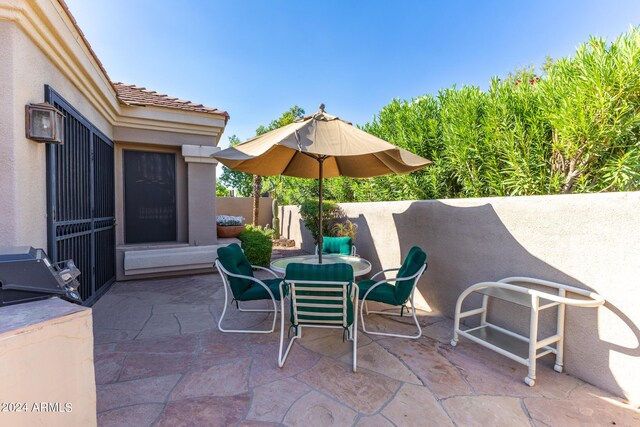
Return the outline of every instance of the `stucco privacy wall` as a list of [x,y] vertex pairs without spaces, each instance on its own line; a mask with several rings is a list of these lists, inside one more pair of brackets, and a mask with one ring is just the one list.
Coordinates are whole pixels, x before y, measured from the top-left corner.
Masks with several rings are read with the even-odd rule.
[[46,145],[25,138],[25,129],[24,106],[29,103],[44,102],[44,87],[47,83],[59,93],[104,133],[111,138],[111,127],[76,88],[34,44],[14,22],[0,20],[0,100],[0,109],[3,119],[0,125],[0,168],[2,172],[0,182],[0,192],[1,202],[0,245],[31,245],[46,248]]
[[[457,299],[461,292],[473,283],[516,275],[538,277],[596,291],[607,300],[606,306],[596,309],[567,309],[565,368],[568,373],[636,402],[640,402],[640,269],[640,192],[601,194],[471,199],[342,204],[345,214],[359,226],[356,241],[359,254],[372,262],[374,270],[397,266],[412,245],[418,245],[427,250],[429,266],[419,285],[419,290],[432,308],[452,317]],[[282,234],[301,243],[308,252],[314,249],[308,230],[304,230],[296,207],[286,206],[281,211]],[[493,319],[498,323],[514,325],[518,330],[526,329],[529,314],[526,309],[496,304]],[[554,317],[547,314],[542,319],[545,331],[549,331],[555,321]]]
[[[216,215],[222,215],[243,216],[245,220],[245,224],[252,224],[253,206],[253,197],[218,197],[216,207]],[[272,220],[273,216],[272,211],[272,198],[268,197],[261,197],[259,201],[259,225],[265,226],[266,225],[272,226]]]

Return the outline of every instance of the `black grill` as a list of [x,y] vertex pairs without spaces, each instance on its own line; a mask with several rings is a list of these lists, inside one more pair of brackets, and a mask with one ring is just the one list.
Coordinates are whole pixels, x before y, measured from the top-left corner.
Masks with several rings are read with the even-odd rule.
[[79,283],[76,279],[80,274],[72,259],[53,264],[43,250],[27,246],[23,247],[0,248],[0,306],[28,302],[47,298],[53,296],[57,296],[68,301],[81,304],[82,300],[77,290]]

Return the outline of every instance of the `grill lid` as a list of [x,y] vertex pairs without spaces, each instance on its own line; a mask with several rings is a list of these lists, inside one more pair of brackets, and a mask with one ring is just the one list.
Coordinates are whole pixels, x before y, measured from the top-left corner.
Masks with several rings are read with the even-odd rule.
[[72,260],[68,260],[53,264],[42,248],[38,249],[28,246],[0,248],[0,305],[6,305],[27,302],[59,295],[63,299],[76,303],[83,303],[77,289],[79,284],[76,278],[80,275],[80,271]]

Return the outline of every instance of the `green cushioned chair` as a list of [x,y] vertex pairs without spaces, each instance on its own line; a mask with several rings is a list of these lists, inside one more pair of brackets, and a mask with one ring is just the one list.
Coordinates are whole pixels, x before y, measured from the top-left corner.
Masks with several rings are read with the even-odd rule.
[[[427,267],[427,254],[418,247],[412,247],[406,257],[401,267],[383,270],[377,273],[369,280],[363,280],[358,283],[359,289],[359,297],[362,301],[360,314],[363,331],[369,334],[416,339],[420,338],[422,331],[417,319],[414,301],[415,288],[421,276]],[[363,312],[368,315],[373,313],[386,315],[403,316],[404,310],[408,301],[410,301],[413,318],[418,331],[417,335],[407,335],[367,331]],[[400,307],[400,313],[393,313],[377,311],[368,311],[367,301],[374,301]],[[395,278],[375,280],[377,276],[390,271],[398,271]]]
[[[351,238],[352,237],[333,237],[323,236],[322,254],[332,254],[345,255],[356,256],[356,249]],[[315,251],[316,255],[318,252],[318,248],[316,245]]]
[[[222,332],[261,333],[269,333],[274,331],[277,317],[277,302],[281,297],[279,285],[282,281],[274,272],[264,267],[251,265],[245,256],[240,246],[234,243],[225,247],[218,248],[218,257],[215,261],[215,265],[222,276],[225,293],[225,301],[223,311],[218,324],[218,329]],[[222,324],[229,300],[229,292],[232,296],[231,303],[235,302],[238,310],[250,312],[274,312],[274,317],[272,326],[270,330],[230,330],[222,328]],[[258,300],[271,300],[274,308],[264,309],[250,309],[242,308],[238,302],[255,301]],[[273,275],[274,279],[258,279],[253,276],[253,269],[265,270]]]
[[[284,339],[284,316],[281,316],[281,325],[279,355],[279,366],[283,367],[294,340],[302,337],[302,327],[314,327],[343,329],[353,343],[353,371],[356,372],[357,340],[357,316],[358,304],[358,288],[353,281],[354,275],[352,266],[346,263],[324,264],[308,264],[290,263],[286,269],[284,283],[280,285],[281,295],[285,294],[285,288],[289,287],[291,298],[291,320],[294,336],[291,340],[283,353]],[[281,297],[281,310],[284,314],[284,301]]]

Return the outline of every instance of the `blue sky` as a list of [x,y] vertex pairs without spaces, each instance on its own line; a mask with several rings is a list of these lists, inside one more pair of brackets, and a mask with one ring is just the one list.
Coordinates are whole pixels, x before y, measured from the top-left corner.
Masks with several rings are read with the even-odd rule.
[[559,57],[572,54],[576,46],[593,34],[610,40],[640,22],[640,0],[580,1],[408,1],[264,1],[67,0],[70,9],[113,80],[142,86],[184,99],[227,110],[232,115],[219,146],[227,147],[229,135],[237,134],[242,141],[252,137],[258,126],[265,125],[296,103],[312,114],[320,102],[326,103],[328,112],[357,124],[365,123],[394,98],[410,99],[454,85],[477,85],[486,89],[491,76],[504,76],[517,67],[542,64],[546,56]]

